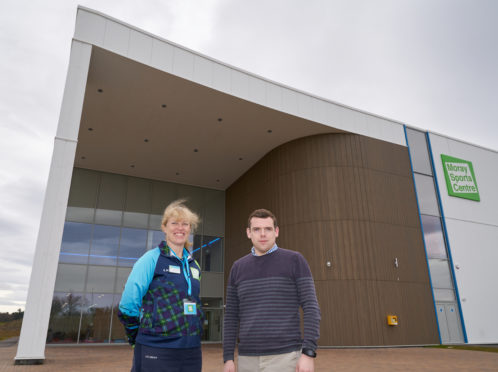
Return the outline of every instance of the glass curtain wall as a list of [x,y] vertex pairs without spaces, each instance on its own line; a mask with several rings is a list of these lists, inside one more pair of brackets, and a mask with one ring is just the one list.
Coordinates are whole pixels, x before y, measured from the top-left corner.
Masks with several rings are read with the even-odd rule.
[[[427,144],[426,134],[423,132],[406,128],[407,137],[414,175],[415,184],[421,219],[428,263],[436,309],[443,343],[450,340],[444,336],[447,328],[452,328],[441,323],[441,315],[438,311],[444,311],[445,305],[454,306],[456,310],[456,299],[454,283],[450,269],[447,248],[435,185],[434,177]],[[455,337],[455,341],[461,341],[459,337]]]
[[124,331],[117,317],[117,309],[125,283],[135,261],[147,251],[157,246],[165,238],[160,228],[163,209],[172,201],[181,198],[187,199],[187,205],[200,215],[201,223],[195,234],[190,236],[195,257],[201,266],[202,274],[208,280],[201,280],[201,299],[211,315],[206,319],[204,341],[221,341],[221,333],[214,332],[214,326],[221,321],[222,313],[223,281],[216,280],[223,277],[224,209],[224,191],[214,190],[74,168],[73,176],[65,222],[47,337],[47,343],[119,343],[126,342]]

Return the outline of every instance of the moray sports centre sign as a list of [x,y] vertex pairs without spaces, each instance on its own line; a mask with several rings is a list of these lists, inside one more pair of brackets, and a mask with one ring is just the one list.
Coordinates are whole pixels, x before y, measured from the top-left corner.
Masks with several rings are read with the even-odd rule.
[[448,193],[451,196],[468,199],[476,201],[480,201],[480,199],[473,167],[471,162],[441,154],[441,155]]

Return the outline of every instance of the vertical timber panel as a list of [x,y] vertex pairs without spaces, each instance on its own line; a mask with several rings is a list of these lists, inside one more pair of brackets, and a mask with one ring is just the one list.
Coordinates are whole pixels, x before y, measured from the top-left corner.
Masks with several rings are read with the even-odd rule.
[[[307,259],[314,277],[322,315],[320,346],[399,345],[433,343],[438,342],[435,316],[407,151],[405,147],[357,135],[341,134],[326,134],[298,139],[282,145],[270,152],[226,190],[226,276],[234,261],[249,252],[250,244],[245,235],[246,218],[255,208],[268,208],[276,214],[280,229],[279,246],[301,252]],[[401,319],[399,327],[389,327],[385,317],[392,313]],[[400,264],[398,268],[393,265],[396,256]],[[332,262],[332,268],[325,267],[327,260]]]

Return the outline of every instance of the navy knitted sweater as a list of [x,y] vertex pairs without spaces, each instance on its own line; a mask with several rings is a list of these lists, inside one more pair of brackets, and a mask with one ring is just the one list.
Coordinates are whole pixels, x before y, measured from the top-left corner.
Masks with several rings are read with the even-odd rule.
[[[279,248],[272,253],[260,256],[246,255],[234,263],[231,270],[227,287],[226,306],[224,320],[223,351],[224,361],[233,360],[236,341],[238,336],[238,351],[240,355],[252,356],[280,354],[298,350],[304,347],[316,350],[319,334],[320,312],[317,301],[313,279],[307,262],[299,252]],[[301,334],[299,306],[303,308],[304,340]]]

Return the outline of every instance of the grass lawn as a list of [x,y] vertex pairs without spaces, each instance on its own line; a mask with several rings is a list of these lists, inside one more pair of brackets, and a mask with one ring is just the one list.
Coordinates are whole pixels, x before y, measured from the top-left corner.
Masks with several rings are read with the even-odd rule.
[[19,336],[21,328],[22,320],[23,319],[17,319],[19,320],[15,320],[7,322],[0,322],[0,340],[2,340],[17,336]]

